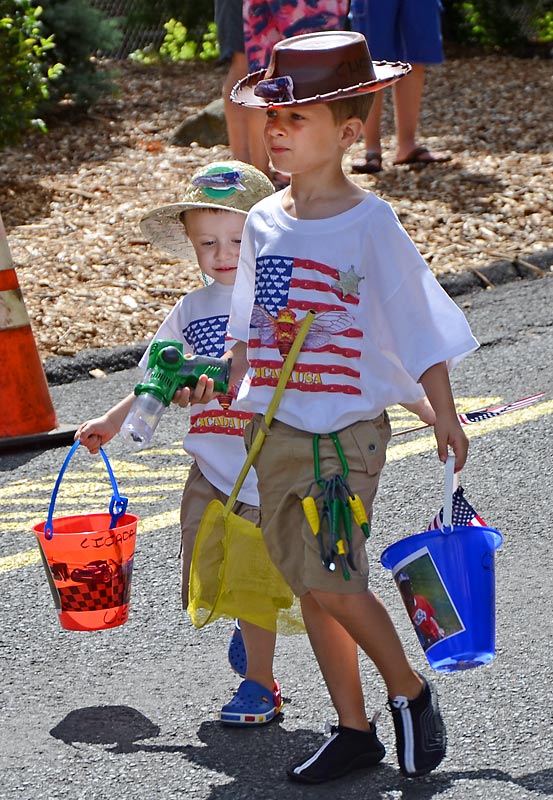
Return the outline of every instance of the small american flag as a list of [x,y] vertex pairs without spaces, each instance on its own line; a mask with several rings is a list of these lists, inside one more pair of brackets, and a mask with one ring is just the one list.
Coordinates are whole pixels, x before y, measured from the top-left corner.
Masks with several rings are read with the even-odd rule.
[[533,404],[546,394],[542,392],[537,394],[527,397],[505,405],[490,407],[472,412],[460,413],[458,417],[462,425],[479,422],[483,420],[492,418],[508,412],[523,409]]
[[[464,496],[464,491],[463,487],[459,486],[452,495],[452,523],[454,527],[459,526],[478,526],[487,527],[486,523],[477,513]],[[443,528],[443,507],[429,525],[427,530],[434,530]]]
[[[459,422],[463,425],[471,424],[496,417],[509,412],[523,409],[538,402],[541,398],[545,396],[545,391],[540,393],[523,398],[505,405],[493,406],[469,412],[459,413],[458,416]],[[401,430],[394,430],[392,434],[393,437],[425,429],[432,426],[424,424],[410,428]]]

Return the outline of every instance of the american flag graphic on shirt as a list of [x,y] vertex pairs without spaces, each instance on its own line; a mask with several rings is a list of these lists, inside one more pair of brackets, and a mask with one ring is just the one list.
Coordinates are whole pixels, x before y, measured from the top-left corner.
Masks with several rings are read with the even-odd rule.
[[[237,394],[238,386],[229,387],[229,394],[217,396],[217,400],[207,406],[194,406],[203,409],[198,413],[191,415],[190,426],[190,433],[196,434],[215,433],[229,435],[243,436],[244,428],[252,415],[249,413],[231,409],[231,405]],[[213,357],[221,357],[225,350],[226,331],[228,322],[228,315],[223,315],[193,320],[183,331],[183,336],[192,348],[195,354]]]
[[225,350],[225,337],[228,320],[228,315],[224,315],[193,320],[189,324],[182,332],[185,339],[190,345],[196,355],[201,355],[213,357],[221,357]]
[[257,350],[258,357],[250,360],[253,371],[251,386],[276,386],[280,369],[307,311],[313,309],[316,315],[302,348],[302,353],[286,387],[308,392],[339,392],[347,394],[361,394],[361,384],[358,363],[361,353],[362,331],[355,325],[354,318],[359,301],[359,282],[364,279],[356,274],[353,265],[343,271],[308,259],[266,256],[257,258],[254,308],[252,312],[249,350]]
[[[478,526],[487,527],[486,523],[477,513],[464,496],[464,491],[463,487],[459,486],[452,495],[452,523],[454,527],[459,526]],[[443,528],[443,507],[429,525],[427,530],[434,530]]]

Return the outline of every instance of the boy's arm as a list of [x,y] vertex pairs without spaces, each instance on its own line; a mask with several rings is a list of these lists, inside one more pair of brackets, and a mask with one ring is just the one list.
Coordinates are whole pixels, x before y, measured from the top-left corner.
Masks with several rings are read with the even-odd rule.
[[249,368],[249,364],[247,356],[247,343],[242,341],[237,341],[231,350],[230,350],[222,357],[227,358],[232,358],[232,362],[230,380],[230,384],[233,385],[237,383],[244,378]]
[[131,393],[102,416],[87,421],[80,425],[75,434],[75,441],[77,440],[88,449],[91,454],[97,454],[102,446],[111,440],[119,431],[135,399],[134,393]]
[[459,472],[463,467],[466,461],[469,443],[458,419],[451,389],[447,367],[445,361],[434,365],[425,371],[419,380],[436,415],[434,430],[438,448],[438,456],[442,462],[446,463],[449,445],[455,454],[455,472]]
[[430,426],[435,425],[436,416],[432,407],[426,396],[417,401],[412,403],[404,403],[400,404],[406,409],[420,418],[420,420]]
[[[207,404],[216,397],[219,393],[214,391],[214,381],[205,375],[199,377],[196,387],[192,390],[188,387],[178,390],[171,401],[185,408],[189,403],[196,403]],[[234,346],[223,354],[222,359],[225,360],[232,358],[229,386],[236,384],[244,377],[249,368],[249,363],[247,359],[247,344],[244,342],[237,341]]]

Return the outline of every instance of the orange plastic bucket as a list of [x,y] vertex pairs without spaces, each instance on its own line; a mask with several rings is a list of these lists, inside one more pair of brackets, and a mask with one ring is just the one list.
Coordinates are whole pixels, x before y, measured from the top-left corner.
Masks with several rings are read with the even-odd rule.
[[127,499],[120,495],[106,453],[100,450],[108,471],[114,493],[107,513],[96,513],[54,518],[53,514],[58,491],[65,469],[80,443],[76,442],[72,447],[61,469],[52,494],[47,520],[39,523],[33,527],[61,626],[65,629],[87,631],[107,629],[124,624],[128,619],[133,561],[138,521],[138,516],[126,513]]

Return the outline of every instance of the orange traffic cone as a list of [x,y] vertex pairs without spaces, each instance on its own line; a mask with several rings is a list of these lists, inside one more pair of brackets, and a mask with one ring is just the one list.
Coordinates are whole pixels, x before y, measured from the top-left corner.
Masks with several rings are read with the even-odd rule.
[[59,428],[44,372],[37,348],[11,256],[2,219],[0,214],[0,433],[0,450],[14,450],[40,446],[59,446],[71,441],[76,427]]

